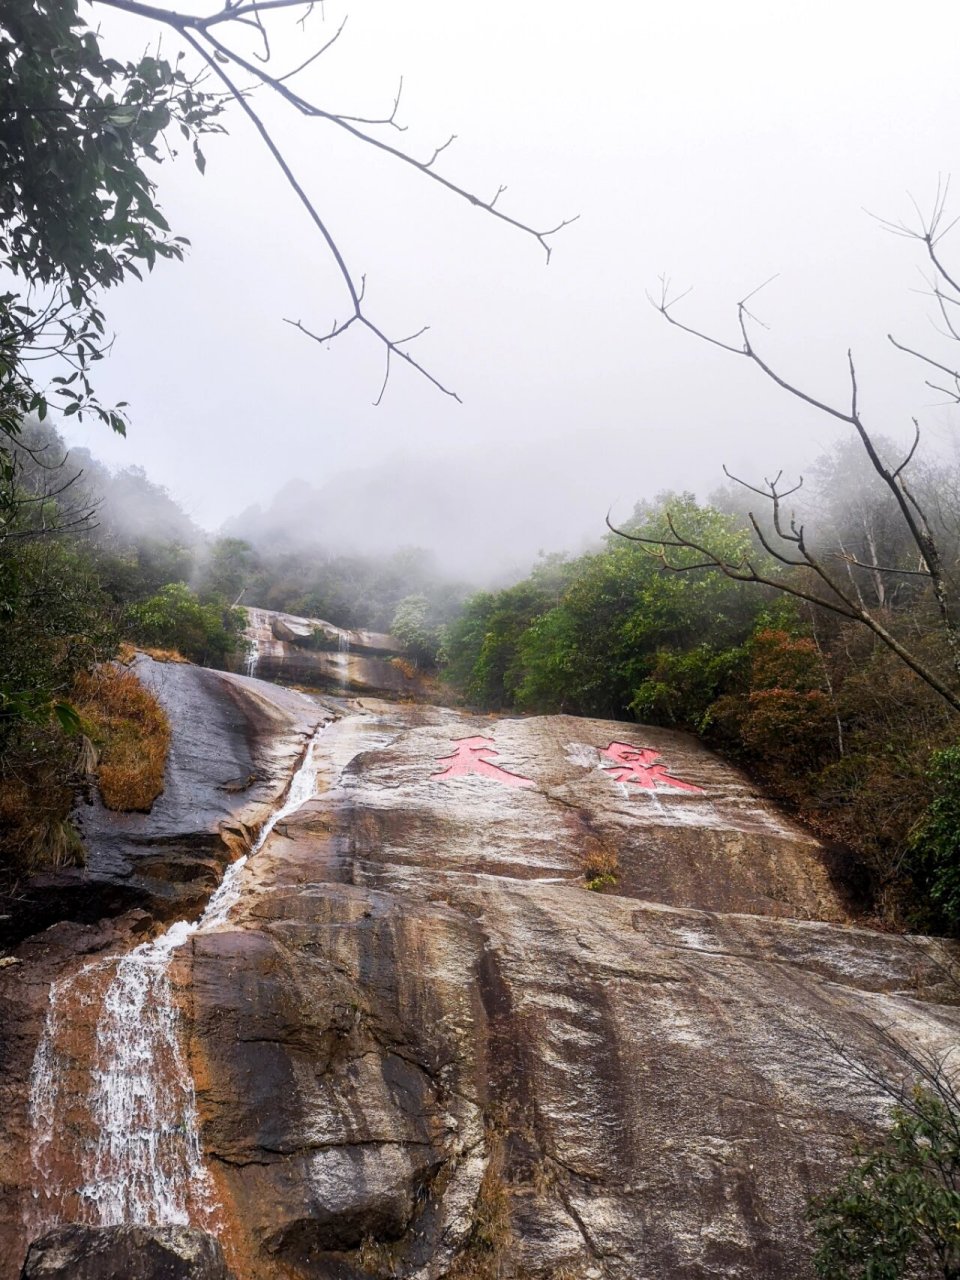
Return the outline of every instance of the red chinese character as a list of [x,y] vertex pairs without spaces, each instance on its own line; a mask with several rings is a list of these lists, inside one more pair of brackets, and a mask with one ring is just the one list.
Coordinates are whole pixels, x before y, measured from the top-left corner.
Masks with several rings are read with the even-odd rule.
[[495,757],[497,753],[493,739],[482,736],[474,736],[456,741],[454,754],[438,759],[437,763],[448,767],[430,777],[433,779],[445,779],[473,774],[493,779],[507,786],[535,786],[534,782],[522,776],[509,772],[490,762],[489,757]]
[[702,794],[701,788],[670,776],[664,764],[655,762],[662,760],[660,753],[652,749],[642,748],[619,742],[613,742],[600,754],[615,762],[615,767],[602,766],[607,774],[618,782],[631,782],[646,789],[654,789],[657,784]]

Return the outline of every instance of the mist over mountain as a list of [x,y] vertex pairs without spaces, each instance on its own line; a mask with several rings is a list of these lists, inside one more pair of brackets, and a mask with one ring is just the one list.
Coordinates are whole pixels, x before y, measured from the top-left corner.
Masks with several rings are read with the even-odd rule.
[[628,512],[636,496],[655,489],[655,479],[630,474],[628,492],[615,454],[598,447],[597,433],[571,435],[546,447],[539,445],[484,447],[426,457],[399,452],[326,479],[298,478],[283,485],[269,501],[249,507],[223,524],[223,534],[244,539],[261,549],[279,551],[319,545],[330,552],[383,556],[401,547],[419,547],[431,552],[440,573],[482,584],[523,575],[541,550],[580,552],[604,534],[604,515],[613,502]]

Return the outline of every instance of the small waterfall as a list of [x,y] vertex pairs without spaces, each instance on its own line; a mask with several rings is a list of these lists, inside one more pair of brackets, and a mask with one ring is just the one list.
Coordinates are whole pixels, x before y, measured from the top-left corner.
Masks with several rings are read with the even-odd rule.
[[272,813],[263,826],[249,852],[238,859],[228,867],[216,892],[211,898],[206,910],[197,927],[200,932],[215,928],[225,923],[231,910],[241,896],[242,873],[249,859],[260,850],[278,823],[293,813],[315,794],[317,770],[316,755],[325,725],[315,732],[300,765],[292,778],[282,805]]
[[170,957],[193,935],[221,927],[240,896],[242,873],[248,859],[260,849],[278,822],[292,813],[315,793],[320,729],[316,731],[280,805],[267,820],[249,854],[232,863],[198,921],[178,921],[153,941],[143,943],[121,958],[103,996],[96,1032],[95,1061],[89,1070],[86,1115],[96,1139],[82,1152],[66,1152],[68,1168],[77,1170],[81,1184],[66,1192],[53,1171],[64,1156],[64,1116],[72,1104],[69,1074],[77,1075],[77,1063],[70,1051],[71,1009],[90,1000],[89,989],[115,962],[111,959],[94,963],[51,986],[47,1022],[31,1069],[31,1156],[40,1184],[30,1226],[34,1232],[56,1224],[72,1209],[76,1220],[107,1226],[125,1223],[211,1226],[215,1211],[213,1184],[203,1163],[193,1079],[179,1039],[179,1014],[169,972]]
[[339,691],[343,694],[347,693],[349,685],[350,644],[349,633],[341,630],[338,634],[338,657],[337,664],[338,670],[337,675]]
[[256,676],[260,658],[259,632],[264,623],[264,617],[261,610],[251,610],[249,616],[249,628],[250,632],[247,636],[247,649],[244,666],[244,674],[252,678]]
[[119,961],[116,974],[105,995],[96,1038],[97,1059],[89,1103],[97,1139],[84,1165],[87,1178],[79,1194],[93,1221],[103,1226],[125,1223],[189,1225],[191,1206],[202,1220],[208,1219],[213,1207],[213,1187],[202,1160],[193,1081],[179,1039],[179,1016],[168,971],[171,954],[203,925],[203,917],[199,923],[178,922],[153,942],[142,944]]

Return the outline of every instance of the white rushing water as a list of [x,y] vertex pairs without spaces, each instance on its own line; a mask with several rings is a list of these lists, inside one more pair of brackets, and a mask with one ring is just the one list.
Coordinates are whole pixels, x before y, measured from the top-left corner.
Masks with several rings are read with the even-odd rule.
[[256,677],[260,656],[259,631],[265,624],[263,610],[249,610],[249,627],[252,633],[247,638],[247,649],[244,667],[244,674],[249,677]]
[[349,685],[350,663],[350,646],[349,633],[339,630],[338,635],[337,673],[338,687],[342,695],[347,693]]
[[[223,925],[239,897],[243,869],[277,825],[316,793],[316,754],[322,729],[317,729],[281,803],[266,822],[250,852],[229,867],[202,916],[196,921],[178,921],[154,940],[140,945],[121,958],[105,993],[96,1030],[96,1046],[87,1106],[95,1141],[80,1153],[77,1218],[99,1225],[209,1224],[215,1208],[212,1182],[203,1162],[193,1080],[180,1040],[178,1011],[169,972],[170,957],[192,936]],[[51,986],[47,1020],[31,1072],[31,1154],[44,1191],[39,1227],[60,1221],[61,1189],[51,1185],[54,1152],[62,1141],[63,1110],[70,1100],[64,1083],[69,1057],[66,1047],[71,1009],[95,976],[114,961],[100,961]]]

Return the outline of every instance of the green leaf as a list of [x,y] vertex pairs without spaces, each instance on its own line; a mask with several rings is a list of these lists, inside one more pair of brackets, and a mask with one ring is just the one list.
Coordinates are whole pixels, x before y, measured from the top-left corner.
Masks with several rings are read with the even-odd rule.
[[53,703],[52,711],[64,732],[73,735],[80,733],[82,726],[81,717],[73,705],[65,701]]

